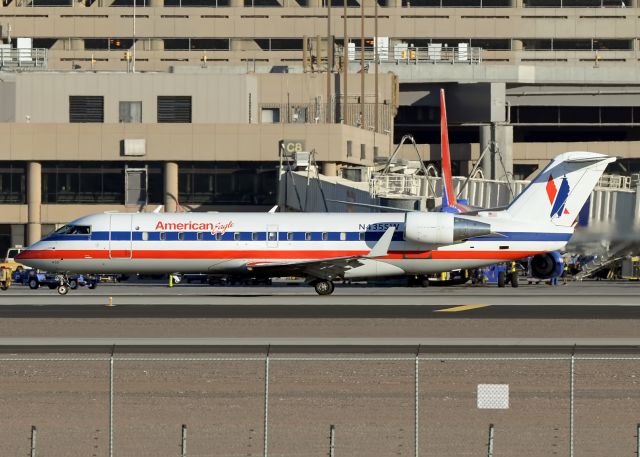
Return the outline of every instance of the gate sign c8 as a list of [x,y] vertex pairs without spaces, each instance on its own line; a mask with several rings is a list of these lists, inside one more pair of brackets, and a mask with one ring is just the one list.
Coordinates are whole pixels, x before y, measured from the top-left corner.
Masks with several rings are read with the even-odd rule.
[[305,140],[282,140],[282,151],[285,156],[292,156],[296,153],[306,151],[305,144]]

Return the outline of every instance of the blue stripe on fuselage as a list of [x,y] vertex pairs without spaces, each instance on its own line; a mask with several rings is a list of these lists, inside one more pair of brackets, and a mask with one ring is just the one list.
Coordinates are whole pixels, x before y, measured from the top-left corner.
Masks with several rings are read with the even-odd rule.
[[[160,234],[164,233],[165,241],[201,241],[197,238],[199,233],[204,241],[267,241],[267,231],[245,232],[226,232],[218,237],[210,232],[144,232],[139,231],[133,232],[119,231],[109,232],[103,231],[101,232],[94,232],[90,235],[53,235],[44,239],[48,241],[131,241],[132,237],[134,241],[143,241],[143,233],[147,234],[147,241],[161,241]],[[298,242],[307,241],[359,241],[362,233],[364,233],[364,241],[378,241],[384,232],[278,232],[278,241],[294,241]],[[504,232],[500,235],[469,238],[468,241],[480,242],[499,241],[503,242],[518,241],[568,241],[572,235],[568,233],[511,232]],[[396,231],[393,236],[393,241],[404,241],[404,232]],[[179,240],[179,233],[182,233],[183,240]]]

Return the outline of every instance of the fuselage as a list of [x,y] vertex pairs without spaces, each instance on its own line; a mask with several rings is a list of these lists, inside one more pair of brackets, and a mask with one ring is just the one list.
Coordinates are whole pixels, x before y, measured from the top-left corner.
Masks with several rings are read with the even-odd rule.
[[390,225],[396,228],[387,255],[373,259],[362,259],[362,264],[345,272],[344,278],[358,278],[432,273],[457,269],[478,267],[546,252],[562,249],[571,237],[572,229],[545,225],[524,224],[510,218],[503,212],[486,212],[476,216],[461,217],[490,224],[492,234],[448,245],[432,245],[408,241],[405,236],[405,214],[401,213],[100,213],[78,219],[34,244],[20,256],[20,261],[29,266],[49,271],[87,273],[142,273],[201,272],[227,274],[251,274],[252,266],[270,264],[274,265],[353,256],[366,256]]

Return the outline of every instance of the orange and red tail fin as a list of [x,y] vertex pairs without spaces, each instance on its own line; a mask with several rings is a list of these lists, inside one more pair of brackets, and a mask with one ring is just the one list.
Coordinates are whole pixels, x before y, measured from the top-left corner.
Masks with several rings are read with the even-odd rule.
[[443,195],[442,208],[457,208],[457,202],[454,191],[452,178],[451,161],[449,142],[444,89],[440,89],[441,127],[441,153],[442,165]]

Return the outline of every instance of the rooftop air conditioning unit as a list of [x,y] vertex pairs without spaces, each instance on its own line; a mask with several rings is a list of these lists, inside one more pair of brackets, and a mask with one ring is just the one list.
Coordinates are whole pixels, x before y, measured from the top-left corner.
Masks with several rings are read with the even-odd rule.
[[310,164],[310,153],[305,151],[300,151],[302,152],[295,152],[294,155],[295,166],[298,167],[308,167]]

